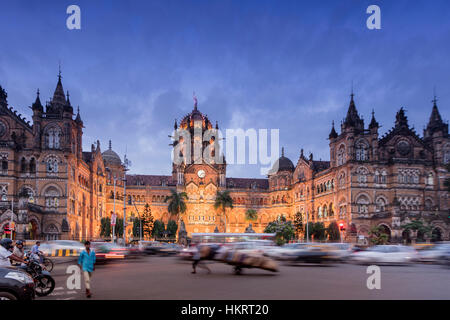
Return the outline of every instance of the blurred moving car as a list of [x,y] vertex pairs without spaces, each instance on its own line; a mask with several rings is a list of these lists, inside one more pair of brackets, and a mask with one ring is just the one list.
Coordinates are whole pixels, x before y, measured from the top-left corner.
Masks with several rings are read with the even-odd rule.
[[115,244],[107,242],[91,242],[91,246],[94,250],[96,254],[96,259],[98,264],[106,263],[108,260],[117,259],[122,259],[126,258],[130,256],[130,251],[128,248]]
[[158,254],[163,255],[175,255],[181,251],[184,248],[179,245],[172,243],[161,243]]
[[331,257],[332,257],[331,248],[321,243],[308,243],[303,246],[292,250],[292,251],[285,253],[283,260],[299,263],[312,263],[317,264],[326,263],[334,261]]
[[307,244],[305,243],[290,243],[282,246],[276,246],[268,248],[265,250],[264,255],[265,255],[274,259],[281,260],[283,260],[287,258],[287,256],[295,250],[304,248]]
[[418,260],[418,256],[417,251],[413,248],[408,246],[398,245],[378,245],[367,249],[367,250],[359,252],[354,252],[350,257],[350,261],[360,264],[368,264],[372,263],[381,264],[393,265],[398,264],[407,264],[412,263]]
[[353,252],[353,249],[351,244],[347,243],[327,243],[323,245],[328,249],[328,258],[335,261],[342,262],[346,262],[350,257]]
[[33,300],[35,297],[35,287],[33,279],[26,273],[16,268],[10,267],[0,267],[0,300]]
[[151,255],[158,254],[162,246],[160,242],[154,241],[139,241],[139,246],[142,252],[146,254]]
[[428,247],[418,251],[418,258],[420,262],[442,263],[447,252],[450,251],[450,243],[438,243],[438,244]]

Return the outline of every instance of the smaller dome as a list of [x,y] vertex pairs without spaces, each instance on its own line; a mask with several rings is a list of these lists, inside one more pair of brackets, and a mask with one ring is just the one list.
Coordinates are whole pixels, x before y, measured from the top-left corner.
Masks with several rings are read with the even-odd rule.
[[102,153],[103,161],[104,159],[105,164],[120,165],[122,164],[121,160],[117,153],[112,150],[111,147],[111,141],[109,141],[109,149]]
[[271,170],[270,170],[269,174],[274,174],[283,171],[288,171],[292,172],[296,169],[295,168],[291,160],[288,158],[284,156],[284,148],[282,148],[282,155],[274,164]]

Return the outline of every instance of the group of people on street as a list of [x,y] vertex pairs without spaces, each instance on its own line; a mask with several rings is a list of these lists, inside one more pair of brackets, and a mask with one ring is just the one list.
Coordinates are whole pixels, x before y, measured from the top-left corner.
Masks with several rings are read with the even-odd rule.
[[[8,238],[4,238],[0,240],[0,267],[20,266],[22,264],[28,264],[28,262],[25,258],[24,242],[21,240],[16,240],[14,246],[12,240]],[[91,290],[91,281],[92,273],[95,269],[96,256],[94,250],[90,248],[90,241],[85,241],[85,249],[80,254],[78,260],[78,264],[83,273],[87,298],[91,298],[92,295]],[[39,251],[40,241],[36,241],[35,245],[32,246],[31,251],[31,255],[37,255],[42,263],[44,254],[40,249]]]

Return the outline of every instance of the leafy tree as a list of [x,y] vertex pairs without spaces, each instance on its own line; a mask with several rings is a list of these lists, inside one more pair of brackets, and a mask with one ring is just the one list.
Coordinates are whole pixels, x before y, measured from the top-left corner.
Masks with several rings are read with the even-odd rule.
[[[141,235],[140,231],[141,223],[142,223],[139,218],[140,217],[133,217],[132,220],[133,225],[132,232],[134,237],[137,237]],[[141,231],[142,233],[142,230]],[[143,236],[143,233],[142,234]]]
[[[406,231],[417,231],[418,235],[420,235],[419,234],[431,236],[432,227],[428,226],[425,225],[422,221],[418,220],[415,220],[411,222],[406,224],[403,227],[405,232]],[[425,239],[420,239],[423,240]]]
[[109,217],[105,217],[101,219],[101,224],[100,229],[101,227],[100,235],[103,237],[110,237],[112,232],[111,227],[111,220]]
[[154,225],[152,231],[152,237],[155,238],[162,237],[163,233],[165,229],[165,225],[163,221],[159,220],[156,220],[154,223]]
[[269,223],[266,227],[264,231],[266,233],[274,233],[276,234],[275,238],[276,242],[278,245],[282,245],[295,237],[295,231],[291,221],[287,221],[285,217],[283,216],[281,217],[277,217],[279,218],[274,221]]
[[151,209],[148,203],[146,203],[145,207],[144,205],[144,210],[142,214],[142,221],[143,237],[147,239],[151,237],[153,228],[154,228],[154,218],[151,213]]
[[331,222],[326,230],[326,232],[330,241],[336,241],[340,240],[340,231],[337,223],[335,222]]
[[214,207],[216,210],[220,208],[222,210],[222,214],[225,220],[225,227],[224,232],[226,232],[226,226],[227,222],[226,209],[227,208],[233,209],[233,201],[228,190],[222,191],[224,192],[217,191]]
[[[323,223],[321,222],[314,223],[309,221],[308,226],[309,237],[311,237],[315,240],[325,240],[326,238],[326,229]],[[304,230],[305,234],[305,240],[306,238],[306,225]]]
[[169,202],[168,209],[168,211],[173,217],[174,215],[177,219],[179,225],[181,220],[181,215],[185,213],[186,211],[186,205],[185,200],[189,199],[186,192],[182,192],[178,193],[175,189],[171,189],[171,194],[170,196],[166,196],[165,201],[165,202]]
[[176,234],[178,227],[177,223],[173,220],[170,220],[167,225],[166,229],[168,234],[168,237],[172,237],[171,238],[176,236]]
[[296,236],[298,239],[301,233],[303,229],[303,218],[301,213],[299,212],[297,212],[294,217],[294,225]]
[[247,211],[246,209],[245,216],[246,220],[251,221],[256,221],[258,217],[257,212],[256,210],[252,209],[248,209]]
[[389,236],[384,232],[384,228],[381,226],[373,226],[369,232],[369,237],[372,244],[378,245],[382,245],[387,243],[389,239]]
[[[109,217],[105,217],[101,219],[101,230],[100,235],[103,237],[111,237],[112,235],[111,220]],[[115,236],[118,237],[122,237],[123,235],[123,219],[119,218],[116,219],[115,232]]]

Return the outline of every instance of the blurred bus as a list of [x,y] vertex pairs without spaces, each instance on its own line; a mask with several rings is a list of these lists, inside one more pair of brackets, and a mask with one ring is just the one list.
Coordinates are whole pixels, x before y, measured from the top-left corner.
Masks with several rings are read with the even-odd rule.
[[265,240],[274,241],[276,233],[191,233],[191,244],[202,243],[232,243],[236,242],[257,241]]

